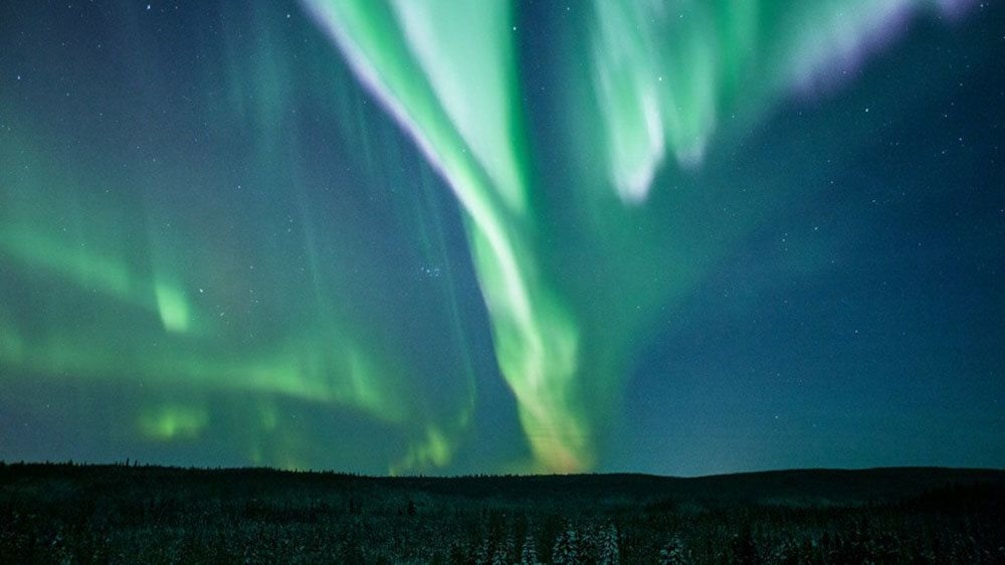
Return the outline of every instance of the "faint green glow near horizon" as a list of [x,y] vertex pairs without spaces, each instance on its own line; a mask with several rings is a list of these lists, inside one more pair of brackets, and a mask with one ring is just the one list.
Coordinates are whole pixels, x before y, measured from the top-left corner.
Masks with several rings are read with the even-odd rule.
[[205,409],[200,409],[187,405],[177,406],[165,405],[156,407],[143,413],[140,420],[140,427],[144,435],[151,439],[159,441],[169,441],[181,439],[196,439],[208,424],[209,416]]
[[[174,184],[161,179],[187,179],[182,170],[142,178],[142,193],[132,187],[127,173],[109,171],[96,180],[77,162],[62,163],[33,139],[0,138],[0,163],[13,165],[0,170],[0,259],[6,284],[0,290],[0,377],[9,393],[33,382],[81,383],[82,390],[114,383],[128,387],[137,407],[118,411],[118,434],[159,443],[180,442],[194,445],[232,418],[244,421],[233,442],[255,464],[304,467],[319,465],[317,432],[297,430],[274,410],[223,415],[206,401],[210,397],[243,395],[271,405],[292,401],[322,411],[341,412],[400,434],[386,451],[384,469],[400,473],[429,471],[449,464],[471,413],[470,382],[438,387],[445,409],[419,390],[426,377],[413,369],[414,359],[402,358],[394,344],[394,334],[346,310],[352,300],[339,290],[349,276],[362,276],[319,254],[345,243],[333,239],[332,232],[312,225],[308,204],[299,225],[282,216],[285,253],[263,253],[257,240],[224,246],[226,223],[218,222],[205,233],[170,205]],[[425,253],[433,261],[442,262],[443,241],[429,241]],[[309,252],[304,264],[297,254],[300,244],[291,225],[303,230]],[[193,210],[212,205],[211,191],[193,202]],[[225,213],[252,209],[245,200],[235,200]],[[283,207],[289,194],[277,193],[270,200]],[[352,468],[335,453],[322,459]],[[457,337],[456,322],[444,335]],[[368,337],[383,331],[387,340]],[[363,461],[380,466],[380,458]]]

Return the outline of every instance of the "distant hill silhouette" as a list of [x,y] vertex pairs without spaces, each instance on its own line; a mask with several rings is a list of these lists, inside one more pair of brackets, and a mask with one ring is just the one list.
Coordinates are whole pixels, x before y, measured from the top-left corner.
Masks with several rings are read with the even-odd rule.
[[984,469],[886,468],[859,470],[792,470],[685,478],[632,474],[596,474],[549,476],[372,477],[330,472],[292,472],[269,469],[184,469],[154,466],[0,463],[0,562],[313,562],[366,563],[613,562],[636,563],[774,562],[781,563],[933,562],[944,563],[1005,562],[1005,529],[993,526],[1005,523],[1005,471]]

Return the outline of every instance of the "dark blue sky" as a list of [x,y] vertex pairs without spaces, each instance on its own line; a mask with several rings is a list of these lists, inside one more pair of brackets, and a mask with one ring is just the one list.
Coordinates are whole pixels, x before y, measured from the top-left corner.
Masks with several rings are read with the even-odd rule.
[[1005,175],[1001,146],[1005,107],[1005,10],[999,5],[958,2],[755,2],[731,9],[675,4],[502,2],[453,10],[449,2],[431,2],[414,11],[382,2],[149,3],[109,2],[9,2],[0,9],[0,452],[1,460],[143,461],[179,465],[264,465],[380,473],[620,471],[691,475],[780,468],[909,465],[1005,467]]
[[1002,260],[1005,247],[1005,179],[1001,160],[1003,76],[998,54],[1005,42],[976,18],[950,31],[929,24],[915,25],[904,42],[879,54],[852,84],[818,100],[785,104],[753,143],[757,160],[782,156],[791,181],[824,186],[792,197],[774,220],[761,226],[732,257],[718,266],[672,322],[668,321],[635,370],[627,426],[653,432],[634,435],[624,455],[628,468],[646,465],[643,453],[670,453],[675,460],[693,451],[710,455],[682,465],[682,473],[701,473],[709,469],[895,465],[1000,466],[1003,451],[1003,327]]

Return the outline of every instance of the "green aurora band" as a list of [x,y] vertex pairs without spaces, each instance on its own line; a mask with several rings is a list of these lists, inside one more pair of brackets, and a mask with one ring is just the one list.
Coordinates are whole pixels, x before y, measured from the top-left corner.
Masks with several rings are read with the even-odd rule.
[[[517,52],[519,28],[515,5],[505,0],[460,3],[449,0],[303,0],[318,22],[331,34],[361,80],[378,95],[451,186],[466,215],[470,243],[482,291],[489,310],[499,366],[517,401],[521,423],[535,458],[534,470],[569,472],[588,470],[597,463],[598,428],[617,403],[627,355],[650,309],[678,301],[699,278],[704,265],[750,229],[770,197],[751,203],[717,236],[706,227],[679,240],[655,232],[608,250],[602,240],[621,242],[616,225],[636,222],[642,214],[631,208],[645,201],[658,175],[673,179],[701,166],[710,144],[735,140],[778,101],[800,87],[811,89],[816,81],[864,56],[865,48],[883,38],[888,24],[917,9],[938,7],[928,1],[823,1],[615,2],[603,0],[554,8],[555,16],[565,18],[551,43],[564,61],[585,63],[556,71],[562,115],[550,117],[566,137],[534,154],[552,162],[565,159],[575,164],[565,178],[544,180],[534,171],[547,165],[530,160],[534,144],[521,103],[518,63],[544,55]],[[578,285],[572,251],[548,234],[549,203],[538,194],[562,193],[561,206],[576,210],[594,231],[587,254],[595,254],[594,267],[632,248],[642,261],[612,261],[619,266],[598,273],[651,272],[659,288],[640,288],[612,300],[596,300],[598,289]],[[655,244],[666,251],[662,260],[648,262],[649,254],[637,248]],[[703,239],[703,258],[689,257],[685,248]]]

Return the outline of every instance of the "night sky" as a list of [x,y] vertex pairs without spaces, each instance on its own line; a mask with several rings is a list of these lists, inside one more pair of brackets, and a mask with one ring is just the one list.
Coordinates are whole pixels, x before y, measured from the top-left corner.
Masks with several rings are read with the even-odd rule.
[[154,463],[189,466],[268,466],[384,474],[620,471],[689,475],[787,468],[925,465],[1005,468],[1005,5],[955,0],[483,1],[428,0],[88,1],[13,0],[0,3],[0,460]]

